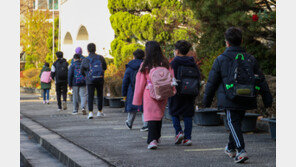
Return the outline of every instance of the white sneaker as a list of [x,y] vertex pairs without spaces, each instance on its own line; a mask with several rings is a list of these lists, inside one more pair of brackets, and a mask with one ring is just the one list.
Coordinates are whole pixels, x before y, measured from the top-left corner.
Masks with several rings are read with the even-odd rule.
[[158,141],[154,140],[151,142],[150,143],[147,148],[148,149],[157,149],[157,142]]
[[61,109],[56,110],[59,112],[61,112]]
[[103,112],[98,111],[97,113],[97,117],[104,117],[105,116]]
[[89,112],[88,119],[92,119],[93,117],[93,112]]

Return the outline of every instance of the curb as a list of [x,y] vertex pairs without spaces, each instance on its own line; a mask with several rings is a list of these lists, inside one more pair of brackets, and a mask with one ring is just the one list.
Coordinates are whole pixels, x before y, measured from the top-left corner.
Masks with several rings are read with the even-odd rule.
[[[35,121],[26,116],[21,113],[22,119],[20,123],[20,128],[24,131],[30,136],[46,150],[50,153],[59,161],[66,166],[76,167],[87,166],[107,166],[109,167],[114,165],[98,156],[93,154],[86,150],[74,144],[63,138],[63,137],[41,125]],[[27,164],[31,164],[25,160],[24,163]],[[77,152],[79,152],[79,156],[77,156]]]
[[32,167],[32,165],[29,161],[29,159],[28,161],[22,153],[21,151],[20,153],[20,160],[23,164],[24,167]]

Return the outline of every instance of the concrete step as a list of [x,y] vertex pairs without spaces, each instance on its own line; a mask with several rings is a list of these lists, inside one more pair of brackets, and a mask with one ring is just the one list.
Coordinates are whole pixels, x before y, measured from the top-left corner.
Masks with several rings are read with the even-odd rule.
[[94,154],[63,138],[58,134],[53,132],[27,117],[21,114],[22,120],[21,118],[20,125],[21,129],[27,133],[30,136],[38,143],[55,157],[63,164],[66,166],[79,166],[83,167],[94,166],[98,167],[115,166]]
[[20,134],[20,152],[21,162],[21,166],[25,167],[29,166],[29,167],[33,166],[52,167],[61,167],[65,166],[61,163],[47,151],[36,142],[34,140],[30,139],[28,135],[23,131],[21,129]]

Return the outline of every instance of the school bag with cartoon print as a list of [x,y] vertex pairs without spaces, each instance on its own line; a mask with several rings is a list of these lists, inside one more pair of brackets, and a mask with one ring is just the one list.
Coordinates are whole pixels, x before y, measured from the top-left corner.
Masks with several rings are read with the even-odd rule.
[[74,64],[74,83],[78,85],[80,84],[84,84],[85,82],[85,78],[81,73],[81,69],[79,64]]

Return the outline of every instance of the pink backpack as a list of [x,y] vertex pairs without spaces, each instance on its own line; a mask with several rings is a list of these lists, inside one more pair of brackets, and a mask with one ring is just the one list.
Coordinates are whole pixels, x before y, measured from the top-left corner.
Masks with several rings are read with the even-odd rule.
[[43,71],[41,75],[41,82],[46,83],[50,83],[52,79],[51,76],[51,72],[49,71]]
[[172,83],[173,78],[170,72],[167,68],[163,67],[155,67],[157,68],[152,68],[149,73],[149,76],[150,80],[148,80],[147,88],[149,89],[151,98],[158,100],[163,100],[175,95],[176,92],[175,92],[173,88]]

